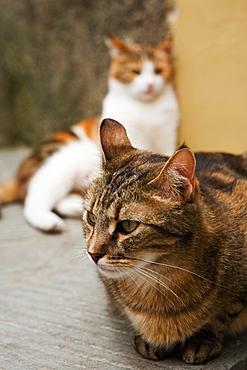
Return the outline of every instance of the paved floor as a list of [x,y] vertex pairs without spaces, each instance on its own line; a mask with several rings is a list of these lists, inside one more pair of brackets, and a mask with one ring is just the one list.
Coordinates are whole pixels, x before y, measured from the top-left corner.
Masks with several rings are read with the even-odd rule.
[[[240,370],[247,369],[247,335],[227,342],[221,357],[203,366],[189,366],[176,359],[153,362],[141,358],[131,347],[131,331],[123,320],[110,317],[107,309],[104,289],[99,280],[92,264],[86,257],[80,220],[67,219],[64,233],[57,235],[44,234],[30,227],[22,217],[22,205],[16,204],[3,207],[0,225],[0,369],[14,370],[19,369],[146,369],[191,369],[195,370],[224,369]],[[15,170],[17,165],[26,153],[26,149],[0,150],[0,181],[7,180]]]

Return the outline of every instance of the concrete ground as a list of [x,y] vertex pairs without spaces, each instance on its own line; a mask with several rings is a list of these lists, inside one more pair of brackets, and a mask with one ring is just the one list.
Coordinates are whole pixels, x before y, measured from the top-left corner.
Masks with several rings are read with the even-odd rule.
[[[131,331],[124,320],[111,317],[107,310],[104,289],[99,280],[93,265],[85,255],[85,247],[80,220],[67,219],[65,232],[55,235],[44,234],[30,227],[25,221],[22,215],[22,204],[3,206],[0,224],[0,369],[12,370],[21,369],[116,369],[194,369],[242,370],[247,369],[247,335],[232,339],[226,343],[221,356],[205,365],[195,366],[187,365],[177,359],[172,359],[155,362],[142,359],[131,347]],[[9,179],[27,151],[23,148],[12,150],[0,150],[0,182]]]

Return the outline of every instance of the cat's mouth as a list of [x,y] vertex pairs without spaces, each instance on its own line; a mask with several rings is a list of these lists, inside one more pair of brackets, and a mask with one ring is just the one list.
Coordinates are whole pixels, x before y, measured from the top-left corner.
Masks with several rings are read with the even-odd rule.
[[118,278],[122,277],[128,273],[127,271],[128,267],[120,265],[118,267],[109,265],[99,264],[98,263],[99,272],[104,275],[110,278]]
[[100,273],[110,278],[119,278],[127,274],[128,274],[128,270],[130,269],[133,264],[133,262],[128,260],[122,259],[112,259],[105,257],[103,257],[98,261],[97,266],[99,270]]
[[125,275],[126,274],[128,274],[128,270],[133,266],[133,260],[120,256],[111,256],[107,254],[103,255],[95,254],[88,252],[87,253],[89,257],[97,266],[100,273],[110,278],[119,278]]
[[148,86],[144,91],[144,95],[147,96],[152,96],[156,95],[156,91],[155,91],[154,87],[151,86],[151,87]]
[[120,278],[126,275],[129,275],[132,269],[134,270],[139,267],[147,264],[145,263],[150,263],[154,258],[149,255],[146,255],[147,260],[140,260],[138,259],[119,256],[119,257],[107,255],[97,256],[97,260],[93,254],[88,252],[87,253],[89,257],[97,266],[100,274],[104,275],[109,278]]
[[154,87],[148,87],[142,91],[142,98],[146,101],[152,100],[157,98],[157,97],[160,93],[160,91],[155,89]]

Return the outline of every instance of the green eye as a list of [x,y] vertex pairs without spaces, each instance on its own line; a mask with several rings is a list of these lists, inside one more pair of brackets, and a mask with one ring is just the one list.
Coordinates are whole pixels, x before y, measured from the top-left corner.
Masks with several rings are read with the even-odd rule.
[[118,222],[117,227],[117,231],[124,234],[127,234],[132,232],[138,227],[139,223],[138,221],[127,220],[123,220],[123,221]]
[[95,226],[96,222],[96,217],[93,213],[88,211],[87,214],[87,219],[88,223],[92,226]]

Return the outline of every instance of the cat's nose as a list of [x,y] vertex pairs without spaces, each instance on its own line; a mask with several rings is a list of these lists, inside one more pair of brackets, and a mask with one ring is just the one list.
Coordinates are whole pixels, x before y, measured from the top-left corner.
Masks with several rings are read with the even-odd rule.
[[146,93],[148,94],[152,94],[154,89],[154,87],[152,83],[148,83],[148,84],[146,88]]
[[88,253],[91,257],[93,261],[97,264],[100,258],[102,258],[104,255],[105,254],[95,253],[88,252]]

